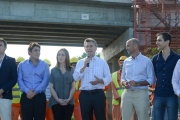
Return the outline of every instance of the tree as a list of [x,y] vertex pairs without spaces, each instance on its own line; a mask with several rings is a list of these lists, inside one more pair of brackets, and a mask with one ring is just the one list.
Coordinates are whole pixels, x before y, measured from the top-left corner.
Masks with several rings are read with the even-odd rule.
[[[146,56],[150,58],[151,60],[152,58],[152,57],[160,51],[161,50],[159,50],[156,48],[151,48],[150,47],[146,48],[143,52],[145,55]],[[180,54],[180,49],[171,49],[178,54]]]
[[160,51],[156,48],[151,48],[149,47],[145,49],[144,52],[145,56],[149,57],[151,59],[154,55],[158,53]]

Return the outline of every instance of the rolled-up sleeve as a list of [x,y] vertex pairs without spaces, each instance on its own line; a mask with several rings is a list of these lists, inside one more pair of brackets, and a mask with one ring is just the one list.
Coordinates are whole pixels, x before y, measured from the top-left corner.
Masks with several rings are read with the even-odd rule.
[[125,76],[125,69],[126,61],[124,61],[124,62],[121,74],[121,83],[120,83],[122,86],[122,82],[125,81],[126,81]]
[[180,68],[179,70],[180,65],[180,61],[179,59],[175,67],[172,78],[172,83],[173,89],[175,93],[175,94],[179,96],[180,94],[180,83],[179,85],[180,81]]
[[106,86],[110,83],[112,78],[111,75],[109,67],[106,61],[104,61],[104,66],[103,64],[104,69],[103,67],[104,73],[103,77],[104,76],[103,78],[104,84]]
[[23,77],[22,65],[24,64],[20,63],[18,67],[18,85],[22,92],[28,93],[28,92],[30,89],[24,84]]
[[81,60],[79,61],[78,62],[74,71],[73,76],[74,80],[77,81],[82,79],[83,75],[83,73],[80,73],[80,71],[83,66],[84,62]]

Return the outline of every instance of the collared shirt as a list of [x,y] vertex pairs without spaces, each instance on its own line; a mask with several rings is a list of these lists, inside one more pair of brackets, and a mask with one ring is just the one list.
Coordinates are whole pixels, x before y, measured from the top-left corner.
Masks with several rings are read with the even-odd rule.
[[[89,65],[89,67],[86,67],[83,73],[80,73],[80,69],[83,67],[85,59],[83,59],[79,60],[76,66],[74,74],[73,73],[74,80],[79,81],[77,80],[82,80],[81,83],[80,91],[81,90],[86,90],[101,89],[105,89],[103,88],[109,84],[111,80],[111,76],[110,72],[109,67],[106,61],[96,56],[94,56],[90,62]],[[97,79],[93,76],[97,76],[99,79],[103,79],[104,83],[105,84],[101,84],[93,85],[89,82],[92,81],[96,80]]]
[[[121,82],[125,81],[129,81],[134,80],[136,82],[144,81],[146,80],[151,86],[155,81],[155,77],[153,65],[150,59],[140,53],[135,59],[132,57],[128,57],[124,62],[122,72],[121,78]],[[130,89],[146,89],[149,87],[147,86],[138,86],[136,87],[130,86]]]
[[172,77],[175,66],[177,62],[180,57],[179,55],[175,53],[174,53],[171,49],[170,54],[166,60],[165,61],[162,55],[162,52],[159,53],[153,57],[152,62],[153,60],[154,69],[156,76],[157,79],[155,91],[155,96],[166,97],[174,95],[174,93],[172,85]]
[[179,59],[176,65],[173,73],[172,82],[173,87],[175,94],[179,96],[180,94],[180,61]]
[[1,67],[3,60],[5,56],[5,53],[0,60],[0,67]]
[[37,65],[33,65],[33,64],[30,60],[26,60],[22,62],[21,62],[18,67],[18,83],[20,88],[23,92],[28,93],[29,90],[35,90],[36,94],[43,92],[45,92],[47,86],[49,82],[49,68],[48,64],[41,60],[38,61]]

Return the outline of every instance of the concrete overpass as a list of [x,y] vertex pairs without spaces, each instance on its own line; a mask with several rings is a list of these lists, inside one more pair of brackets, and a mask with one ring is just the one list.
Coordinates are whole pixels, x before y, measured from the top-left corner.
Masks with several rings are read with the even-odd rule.
[[[127,54],[124,50],[126,41],[133,36],[133,17],[132,0],[0,0],[0,37],[4,38],[11,44],[28,44],[33,41],[41,44],[42,45],[69,46],[83,46],[83,42],[86,37],[91,37],[97,40],[99,47],[103,47],[103,56],[108,62],[110,66],[112,72],[118,69],[117,60],[120,55]],[[111,113],[111,110],[108,112]]]
[[[120,37],[127,30],[133,25],[132,19],[133,13],[131,7],[131,0],[68,0],[30,0],[26,1],[22,0],[0,0],[0,37],[4,37],[8,42],[12,44],[27,44],[33,41],[39,42],[42,45],[47,45],[70,46],[83,46],[83,40],[88,37],[91,37],[96,39],[98,43],[99,47],[103,47],[105,50]],[[105,59],[108,60],[112,58],[112,56],[105,57],[104,55]],[[113,55],[117,55],[116,51]]]

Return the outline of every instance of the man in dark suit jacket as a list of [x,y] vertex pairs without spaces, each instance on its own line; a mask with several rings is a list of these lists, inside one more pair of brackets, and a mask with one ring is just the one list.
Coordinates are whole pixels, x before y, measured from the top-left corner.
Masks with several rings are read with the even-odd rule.
[[6,47],[7,49],[7,44],[5,40],[2,38],[0,38],[0,116],[1,120],[11,120],[11,107],[12,101],[11,103],[12,97],[12,89],[15,84],[16,84],[17,80],[17,69],[15,61],[15,59],[7,56],[5,53]]

